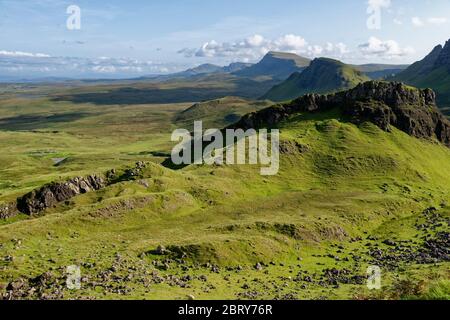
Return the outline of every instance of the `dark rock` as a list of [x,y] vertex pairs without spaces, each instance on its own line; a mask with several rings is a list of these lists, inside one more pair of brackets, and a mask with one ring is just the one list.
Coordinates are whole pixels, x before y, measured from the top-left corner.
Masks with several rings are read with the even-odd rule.
[[397,246],[396,242],[395,242],[391,240],[387,239],[388,240],[383,241],[383,243],[389,246]]
[[35,214],[52,207],[59,203],[72,198],[78,195],[101,189],[106,185],[102,177],[95,175],[91,175],[86,177],[78,177],[62,183],[52,183],[31,192],[22,197],[17,200],[17,207],[20,212],[31,215]]
[[439,110],[436,105],[436,94],[430,89],[422,90],[410,87],[398,82],[387,82],[371,81],[360,84],[356,88],[328,95],[308,94],[286,104],[279,104],[257,112],[246,115],[237,123],[229,127],[246,129],[276,126],[280,122],[297,113],[324,111],[334,108],[339,108],[345,116],[349,117],[352,122],[358,124],[368,121],[373,123],[383,130],[388,131],[394,126],[412,136],[419,138],[435,138],[444,144],[450,147],[450,122]]
[[17,203],[13,202],[9,203],[3,204],[0,204],[0,219],[6,219],[11,218],[19,214],[19,212],[17,208]]

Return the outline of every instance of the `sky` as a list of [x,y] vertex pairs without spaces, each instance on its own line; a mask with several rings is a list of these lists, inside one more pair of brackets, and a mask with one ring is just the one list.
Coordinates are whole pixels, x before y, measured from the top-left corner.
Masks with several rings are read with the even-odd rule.
[[269,51],[287,51],[311,58],[326,56],[355,64],[374,63],[408,64],[421,59],[437,45],[445,43],[450,37],[450,0],[268,0],[27,0],[0,0],[0,77],[93,77],[110,78],[175,72],[204,63],[224,65],[237,61],[257,62]]

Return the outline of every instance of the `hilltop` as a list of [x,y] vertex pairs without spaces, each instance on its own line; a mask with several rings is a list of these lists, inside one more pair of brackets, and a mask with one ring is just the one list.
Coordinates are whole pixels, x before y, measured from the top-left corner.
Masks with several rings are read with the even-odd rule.
[[314,60],[303,72],[293,74],[284,82],[274,87],[261,98],[276,101],[282,101],[291,100],[307,93],[326,93],[354,87],[359,83],[369,80],[367,76],[354,68],[339,61],[327,58],[319,58]]
[[234,73],[236,75],[240,77],[248,77],[252,78],[257,77],[269,77],[274,79],[283,80],[287,79],[292,73],[302,71],[310,64],[311,60],[291,53],[274,52],[270,52],[264,56],[261,61],[254,65]]
[[215,128],[221,128],[236,122],[243,116],[246,114],[257,111],[270,106],[270,102],[266,101],[258,101],[248,100],[237,97],[225,97],[223,98],[197,103],[176,115],[175,122],[181,126],[190,127],[193,125],[194,121],[203,121],[204,127]]

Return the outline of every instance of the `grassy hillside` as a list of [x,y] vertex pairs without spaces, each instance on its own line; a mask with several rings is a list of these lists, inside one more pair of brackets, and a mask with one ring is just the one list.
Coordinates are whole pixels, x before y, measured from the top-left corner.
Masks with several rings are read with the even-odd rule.
[[171,79],[165,81],[145,80],[121,81],[101,83],[91,83],[91,85],[81,85],[75,83],[65,91],[59,91],[50,95],[57,101],[68,101],[78,103],[92,103],[98,105],[105,105],[118,104],[127,105],[181,103],[206,101],[221,98],[225,96],[237,96],[247,99],[257,99],[279,81],[269,78],[242,78],[230,74],[221,73],[217,74],[201,74],[187,78]]
[[181,126],[192,127],[194,121],[203,121],[204,128],[223,128],[238,121],[243,115],[263,109],[271,105],[270,101],[253,101],[235,97],[225,97],[220,99],[198,103],[195,104],[176,115],[175,122]]
[[[166,299],[187,299],[189,294],[197,299],[283,299],[422,298],[449,298],[449,262],[425,262],[407,252],[427,250],[429,241],[440,241],[440,232],[448,232],[450,184],[450,149],[436,143],[414,138],[394,128],[390,134],[367,122],[359,126],[350,123],[336,110],[312,114],[297,114],[280,124],[282,147],[280,174],[272,177],[259,176],[259,166],[191,166],[177,172],[161,167],[150,153],[170,150],[168,139],[174,116],[190,105],[99,106],[49,102],[41,100],[32,101],[1,101],[1,119],[9,118],[9,128],[2,127],[0,138],[3,165],[0,171],[2,199],[38,187],[46,181],[116,168],[119,175],[136,160],[145,160],[150,162],[132,178],[112,184],[101,190],[79,196],[46,211],[33,219],[23,215],[0,222],[0,292],[4,292],[9,283],[25,283],[35,288],[34,292],[25,292],[23,298]],[[64,111],[86,115],[57,122],[54,117],[40,123],[37,130],[31,122],[21,122],[18,130],[11,118],[24,114],[37,116],[57,114]],[[373,264],[381,266],[383,290],[369,292],[365,284],[366,268]],[[65,267],[69,265],[80,265],[83,279],[80,291],[65,289]],[[55,168],[50,158],[68,155],[71,160]]]
[[350,66],[339,61],[326,58],[320,58],[313,61],[309,67],[300,73],[295,73],[288,78],[285,82],[275,86],[265,94],[262,98],[274,101],[284,101],[291,100],[308,93],[322,93],[333,92],[338,90],[351,88],[362,82],[369,80],[369,78],[361,72]]

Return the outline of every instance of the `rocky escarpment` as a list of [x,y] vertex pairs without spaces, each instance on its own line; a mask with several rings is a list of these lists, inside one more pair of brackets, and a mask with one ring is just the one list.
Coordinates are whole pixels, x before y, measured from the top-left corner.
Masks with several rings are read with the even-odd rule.
[[20,212],[31,215],[38,213],[46,209],[54,206],[58,203],[88,192],[98,190],[105,186],[105,182],[103,178],[97,175],[92,175],[85,177],[78,177],[62,183],[52,183],[42,187],[27,194],[17,200],[17,208]]
[[93,174],[85,177],[78,177],[62,182],[53,182],[20,197],[14,202],[4,204],[0,203],[0,219],[8,219],[22,213],[29,215],[33,215],[39,213],[60,203],[70,199],[78,195],[99,190],[107,186],[123,181],[137,180],[149,163],[139,161],[134,166],[118,172],[114,169],[108,171],[105,176]]
[[357,124],[367,121],[374,123],[383,130],[388,131],[393,126],[417,138],[435,138],[444,144],[450,147],[450,121],[440,113],[436,105],[436,95],[431,89],[420,90],[397,82],[386,82],[370,81],[361,84],[350,90],[327,95],[309,94],[301,97],[287,104],[276,105],[258,112],[244,116],[233,128],[241,128],[245,129],[275,126],[282,121],[297,113],[308,112],[318,112],[337,108],[352,122]]

